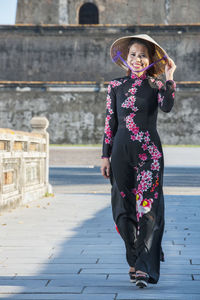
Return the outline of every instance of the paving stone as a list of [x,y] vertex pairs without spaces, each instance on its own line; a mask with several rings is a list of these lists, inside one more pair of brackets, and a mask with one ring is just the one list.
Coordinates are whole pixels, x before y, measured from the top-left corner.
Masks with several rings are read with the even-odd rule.
[[171,294],[171,295],[166,292],[165,294],[163,293],[150,293],[142,290],[142,294],[141,295],[141,291],[136,291],[134,290],[133,292],[129,294],[125,293],[122,292],[117,294],[116,300],[141,300],[139,299],[146,300],[199,300],[199,295],[197,294],[190,293],[190,295],[186,294],[186,295],[181,293]]
[[14,294],[4,295],[6,294],[0,295],[0,299],[7,299],[6,297],[7,295],[9,299],[14,300],[95,300],[113,300],[116,298],[116,294],[102,294],[104,293],[98,294],[89,294],[91,295],[85,294],[77,294],[69,293],[71,294],[63,293],[65,294],[60,293],[54,294],[37,294],[33,293],[29,294],[28,293],[26,294],[17,294],[19,295]]
[[[183,281],[192,281],[192,273],[190,274],[162,274],[159,278],[165,281],[170,281],[179,282],[179,283]],[[107,280],[108,281],[110,281],[110,283],[114,282],[118,282],[119,286],[122,280],[127,281],[128,279],[128,273],[127,271],[127,275],[123,274],[110,274]]]
[[0,294],[5,286],[15,287],[13,286],[26,287],[36,288],[41,287],[45,287],[45,286],[48,282],[48,280],[37,280],[39,279],[33,280],[19,280],[13,279],[7,280],[9,279],[1,280],[0,278]]
[[[125,252],[123,243],[114,226],[110,204],[110,195],[80,194],[59,194],[53,200],[47,199],[36,201],[29,209],[19,208],[0,216],[0,271],[0,299],[38,300],[42,299],[99,300],[153,299],[157,300],[170,299],[193,300],[200,299],[200,269],[199,252],[200,200],[198,196],[165,196],[166,210],[166,223],[163,244],[166,260],[161,266],[161,275],[158,285],[151,285],[146,289],[141,291],[129,282],[128,267],[125,258]],[[44,208],[49,201],[51,202],[48,208]]]
[[[171,281],[164,284],[161,283],[157,286],[149,284],[148,288],[142,291],[145,295],[156,295],[156,294],[161,292],[173,295],[177,293],[182,294],[187,294],[189,298],[192,291],[192,294],[198,294],[200,291],[200,286],[196,286],[198,285],[193,281],[189,282],[187,281],[181,286],[180,282],[178,287],[177,282],[173,282]],[[125,287],[120,285],[116,286],[104,286],[103,289],[104,292],[109,294],[110,293],[117,293],[117,294],[121,293],[129,295],[133,297],[133,293],[134,295],[135,296],[142,293],[141,292],[141,291],[138,287],[133,284],[130,283],[129,285]],[[94,286],[92,287],[87,287],[84,289],[84,293],[101,293],[103,287],[99,286]]]
[[[18,275],[14,278],[17,280],[37,280],[35,279],[45,280],[49,281],[48,287],[49,286],[75,286],[84,285],[82,286],[91,285],[96,285],[96,281],[102,284],[103,285],[107,280],[107,276],[104,274],[83,274],[79,273],[81,274],[40,274],[28,276],[22,276]],[[56,282],[56,285],[53,284]]]

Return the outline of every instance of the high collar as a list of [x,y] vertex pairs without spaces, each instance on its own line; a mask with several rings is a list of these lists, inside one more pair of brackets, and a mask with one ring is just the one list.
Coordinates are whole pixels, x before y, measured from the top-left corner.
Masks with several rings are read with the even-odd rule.
[[132,74],[130,75],[132,79],[139,79],[143,80],[147,78],[146,72],[145,72],[140,76],[141,77],[137,76],[138,75],[134,73],[130,73]]

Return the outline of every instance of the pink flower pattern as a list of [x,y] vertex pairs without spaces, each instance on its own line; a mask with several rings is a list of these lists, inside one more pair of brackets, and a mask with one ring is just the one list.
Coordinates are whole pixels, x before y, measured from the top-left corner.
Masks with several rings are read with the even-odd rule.
[[120,193],[123,199],[124,198],[125,198],[126,195],[125,194],[122,190]]
[[[141,86],[143,81],[141,79],[137,79],[132,86],[132,88],[128,90],[127,98],[124,101],[121,106],[126,109],[130,108],[133,112],[128,115],[125,119],[126,123],[126,127],[131,133],[130,137],[133,142],[137,141],[142,143],[142,149],[149,153],[139,153],[139,159],[140,161],[138,165],[137,172],[137,188],[131,191],[136,195],[136,203],[137,217],[138,223],[143,214],[151,210],[155,193],[151,198],[147,198],[143,199],[143,194],[153,187],[153,173],[159,171],[160,167],[159,159],[163,156],[158,149],[151,140],[149,131],[144,132],[139,130],[141,129],[136,125],[134,118],[135,118],[135,112],[139,110],[136,105],[136,99],[135,95],[137,92],[137,86]],[[151,170],[143,171],[139,172],[144,165],[148,158],[148,155],[150,155],[152,161],[151,166]],[[157,81],[157,85],[160,89],[163,85],[161,81]],[[130,94],[132,96],[128,96]]]
[[158,104],[159,102],[162,107],[163,105],[164,95],[163,98],[159,92],[158,94]]
[[[127,130],[131,133],[130,138],[132,142],[137,142],[141,143],[141,148],[144,152],[138,154],[138,165],[133,167],[136,172],[137,176],[137,186],[131,192],[135,195],[136,199],[136,207],[137,217],[138,223],[141,217],[150,211],[152,207],[154,200],[158,199],[159,195],[158,191],[159,183],[159,179],[160,161],[162,154],[151,140],[151,136],[149,131],[143,132],[136,123],[135,120],[136,112],[139,110],[136,104],[137,100],[136,95],[138,89],[143,83],[144,79],[146,79],[146,74],[138,79],[136,75],[132,74],[131,78],[135,79],[127,93],[125,94],[126,98],[120,106],[124,109],[131,109],[131,113],[125,117],[125,121]],[[119,86],[127,81],[127,79],[115,80],[111,81],[108,87],[107,104],[107,110],[108,112],[105,123],[105,144],[112,144],[113,138],[113,134],[110,126],[110,122],[113,112],[110,94],[111,92],[111,87],[114,88]],[[165,88],[162,82],[153,78],[150,78],[150,81],[156,85],[159,91],[158,94],[158,104],[163,107],[164,97],[161,93],[161,89]],[[126,197],[125,193],[122,190],[120,193],[122,198]],[[147,166],[147,170],[145,170],[145,166]],[[171,96],[174,97],[174,92]]]
[[144,154],[139,154],[139,158],[144,161],[147,160],[147,156],[146,153],[142,153]]
[[107,99],[106,106],[110,114],[113,114],[113,110],[111,108],[111,98],[108,94],[107,97]]
[[158,88],[159,90],[165,85],[161,82],[163,81],[157,80],[155,81]]
[[109,115],[106,116],[105,125],[105,129],[104,131],[106,135],[105,142],[107,144],[112,144],[112,141],[113,137],[111,128],[109,124],[109,122],[111,118],[111,116]]
[[110,84],[113,88],[121,85],[122,83],[123,82],[116,80],[114,80],[110,82]]

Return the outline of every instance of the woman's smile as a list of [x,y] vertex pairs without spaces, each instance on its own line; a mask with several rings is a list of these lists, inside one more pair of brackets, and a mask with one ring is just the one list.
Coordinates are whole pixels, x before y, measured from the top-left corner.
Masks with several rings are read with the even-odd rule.
[[[134,43],[130,48],[127,58],[127,62],[129,66],[133,69],[133,74],[135,69],[136,70],[138,71],[143,69],[144,68],[148,67],[149,63],[150,65],[150,60],[148,52],[148,49],[143,45],[138,43]],[[136,72],[138,76],[140,76],[145,72],[143,71],[141,72]]]

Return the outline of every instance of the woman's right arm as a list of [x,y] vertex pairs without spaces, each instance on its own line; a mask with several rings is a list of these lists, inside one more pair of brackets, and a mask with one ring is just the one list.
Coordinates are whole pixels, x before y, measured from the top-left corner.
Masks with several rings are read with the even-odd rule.
[[103,141],[102,158],[101,172],[105,179],[110,177],[110,161],[109,159],[111,155],[113,139],[117,130],[118,122],[117,123],[116,106],[116,97],[114,89],[110,84],[108,87],[107,97],[106,102],[106,108],[107,106],[106,113],[105,125]]

